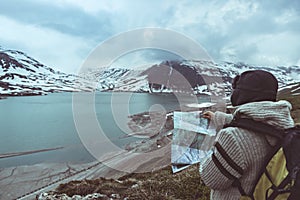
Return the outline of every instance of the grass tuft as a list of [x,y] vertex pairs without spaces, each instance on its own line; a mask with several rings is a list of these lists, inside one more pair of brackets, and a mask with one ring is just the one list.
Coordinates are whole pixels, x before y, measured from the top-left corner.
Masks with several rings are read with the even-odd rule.
[[112,194],[119,194],[121,199],[126,198],[135,200],[144,199],[154,200],[159,199],[163,200],[180,199],[189,199],[208,200],[210,192],[209,188],[201,184],[200,178],[198,170],[198,165],[194,165],[183,171],[175,174],[172,173],[170,166],[154,172],[131,174],[122,177],[118,180],[100,178],[95,180],[73,181],[66,184],[62,184],[56,189],[56,193],[64,193],[70,196],[77,195],[85,195],[93,193],[100,193],[109,196]]

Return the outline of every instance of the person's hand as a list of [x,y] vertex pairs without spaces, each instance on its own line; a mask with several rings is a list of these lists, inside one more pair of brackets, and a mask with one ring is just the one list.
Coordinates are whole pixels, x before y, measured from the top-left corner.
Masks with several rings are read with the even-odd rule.
[[210,111],[207,111],[203,113],[202,116],[204,118],[206,118],[210,120],[213,119],[214,115],[215,115],[214,112]]

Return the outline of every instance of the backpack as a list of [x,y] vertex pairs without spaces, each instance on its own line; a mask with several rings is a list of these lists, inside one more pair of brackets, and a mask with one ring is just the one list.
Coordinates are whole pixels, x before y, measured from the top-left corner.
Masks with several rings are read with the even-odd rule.
[[[224,126],[224,128],[229,127],[237,127],[255,132],[254,133],[267,135],[278,138],[278,142],[267,155],[263,166],[259,173],[255,183],[249,194],[246,194],[241,185],[240,181],[234,178],[233,186],[237,186],[242,196],[241,199],[263,200],[261,199],[270,200],[276,199],[277,200],[293,200],[300,199],[300,173],[298,173],[300,169],[300,126],[295,126],[295,127],[283,130],[277,129],[273,126],[247,118],[234,118],[230,124]],[[221,171],[224,175],[224,167]],[[226,157],[224,157],[225,161]]]

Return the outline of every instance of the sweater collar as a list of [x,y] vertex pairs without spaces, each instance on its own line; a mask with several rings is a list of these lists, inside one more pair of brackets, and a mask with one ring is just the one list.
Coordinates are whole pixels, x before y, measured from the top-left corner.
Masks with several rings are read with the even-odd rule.
[[233,115],[236,117],[249,118],[251,118],[257,121],[260,121],[268,124],[273,125],[279,128],[289,128],[294,126],[294,122],[291,116],[290,112],[292,108],[292,106],[288,101],[282,100],[281,101],[275,102],[269,101],[253,102],[245,104],[242,105],[237,107]]

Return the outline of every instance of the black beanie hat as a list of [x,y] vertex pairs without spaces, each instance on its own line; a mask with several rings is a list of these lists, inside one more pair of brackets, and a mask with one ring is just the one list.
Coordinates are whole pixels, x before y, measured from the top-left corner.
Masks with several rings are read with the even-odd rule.
[[233,106],[237,106],[243,104],[252,102],[265,101],[276,101],[277,92],[278,88],[278,82],[276,78],[270,73],[266,71],[260,70],[254,70],[252,71],[248,71],[244,72],[240,75],[236,76],[233,80],[232,85],[233,91],[231,97],[231,102]]

